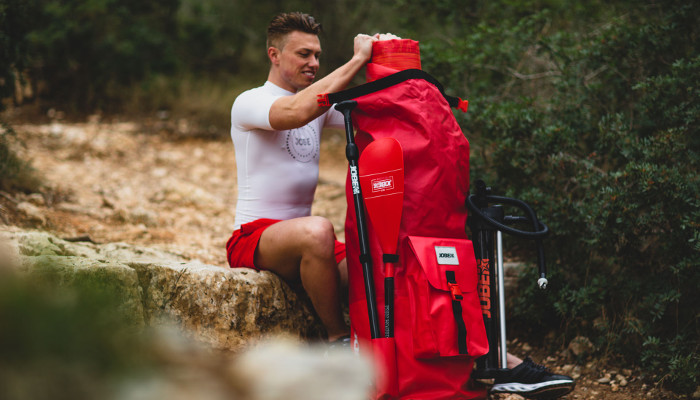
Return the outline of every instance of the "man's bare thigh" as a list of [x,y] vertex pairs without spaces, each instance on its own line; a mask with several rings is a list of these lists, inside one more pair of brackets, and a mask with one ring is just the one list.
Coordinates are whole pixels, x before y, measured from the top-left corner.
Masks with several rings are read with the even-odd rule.
[[306,224],[311,223],[310,219],[319,217],[304,217],[281,221],[267,227],[261,236],[255,254],[255,263],[258,268],[269,270],[276,273],[285,279],[291,282],[295,282],[299,280],[299,273],[300,263],[306,241],[305,234],[305,228]]

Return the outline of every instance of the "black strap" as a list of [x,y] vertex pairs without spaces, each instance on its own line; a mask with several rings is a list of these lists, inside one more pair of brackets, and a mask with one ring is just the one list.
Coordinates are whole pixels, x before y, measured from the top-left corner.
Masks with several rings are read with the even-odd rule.
[[353,99],[379,91],[411,79],[422,79],[436,86],[451,107],[458,108],[461,101],[459,98],[447,95],[444,91],[443,87],[437,80],[427,73],[419,69],[407,69],[374,81],[342,91],[326,95],[330,104],[334,104]]
[[399,261],[399,257],[398,254],[383,254],[383,262],[386,263],[396,263]]
[[446,279],[452,295],[452,303],[453,313],[458,331],[458,339],[459,354],[468,355],[467,344],[467,329],[462,314],[462,308],[461,301],[463,297],[456,280],[454,271],[446,271]]

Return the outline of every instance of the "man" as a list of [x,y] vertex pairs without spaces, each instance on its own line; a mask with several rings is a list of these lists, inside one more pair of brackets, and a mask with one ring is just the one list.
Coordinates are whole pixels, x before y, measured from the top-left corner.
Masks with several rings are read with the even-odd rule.
[[321,49],[319,37],[321,26],[309,15],[296,12],[277,15],[267,29],[267,53],[271,64],[267,81],[263,86],[242,93],[234,102],[231,114],[231,135],[235,147],[238,179],[238,199],[234,233],[226,245],[230,267],[243,267],[272,271],[292,285],[302,285],[327,331],[329,341],[349,345],[349,329],[343,317],[340,298],[340,282],[347,279],[344,245],[335,239],[333,226],[327,219],[309,215],[318,178],[320,135],[323,126],[343,126],[343,114],[318,105],[317,95],[342,90],[371,57],[372,42],[377,40],[377,36],[359,35],[354,38],[354,54],[348,62],[315,83]]

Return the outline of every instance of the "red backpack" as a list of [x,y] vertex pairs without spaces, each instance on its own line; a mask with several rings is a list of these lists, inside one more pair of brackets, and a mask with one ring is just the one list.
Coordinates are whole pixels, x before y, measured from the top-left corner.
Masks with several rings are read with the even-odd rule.
[[[399,142],[403,151],[404,167],[404,193],[394,280],[394,338],[372,338],[370,331],[350,174],[346,186],[348,208],[345,227],[349,278],[349,306],[353,343],[358,352],[372,355],[379,371],[375,399],[470,399],[485,398],[486,390],[471,383],[470,376],[476,358],[489,352],[477,289],[477,267],[472,244],[465,231],[467,212],[465,202],[469,189],[469,145],[452,113],[451,106],[466,109],[466,102],[445,95],[441,85],[429,75],[417,68],[402,71],[369,65],[367,71],[373,75],[371,82],[345,91],[328,95],[328,102],[333,103],[351,99],[358,103],[352,112],[352,121],[356,131],[355,140],[360,153],[374,140],[391,137]],[[384,281],[383,256],[372,222],[368,221],[367,228],[374,283]],[[384,304],[384,290],[378,283],[375,287],[377,303]],[[384,319],[384,308],[378,307],[379,321]]]

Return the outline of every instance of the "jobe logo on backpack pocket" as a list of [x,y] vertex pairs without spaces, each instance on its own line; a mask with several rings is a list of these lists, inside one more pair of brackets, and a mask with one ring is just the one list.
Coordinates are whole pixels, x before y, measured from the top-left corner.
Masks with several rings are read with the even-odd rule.
[[437,258],[437,263],[440,265],[459,265],[459,260],[457,254],[456,248],[451,246],[434,246]]

